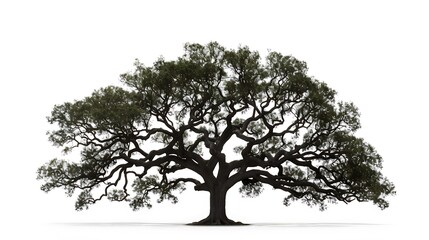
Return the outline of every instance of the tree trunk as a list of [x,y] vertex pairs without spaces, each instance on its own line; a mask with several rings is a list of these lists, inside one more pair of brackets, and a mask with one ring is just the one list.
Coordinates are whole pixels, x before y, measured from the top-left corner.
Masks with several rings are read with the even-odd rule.
[[228,191],[221,187],[214,187],[210,192],[210,212],[208,217],[198,222],[195,222],[191,224],[194,225],[240,225],[243,223],[239,222],[236,222],[229,219],[226,215],[226,192]]

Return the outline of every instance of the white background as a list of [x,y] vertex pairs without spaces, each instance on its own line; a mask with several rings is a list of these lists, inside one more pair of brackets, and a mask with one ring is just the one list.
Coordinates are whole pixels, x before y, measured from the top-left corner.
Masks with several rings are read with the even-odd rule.
[[[213,238],[228,236],[252,239],[274,236],[285,238],[370,239],[402,236],[424,239],[424,228],[428,213],[427,173],[429,168],[427,151],[428,137],[428,38],[429,8],[426,1],[207,1],[15,1],[0,2],[0,201],[1,233],[9,239],[42,239],[86,239],[97,237],[105,239],[154,237],[182,239]],[[324,213],[296,202],[289,207],[282,206],[282,193],[267,189],[260,198],[243,200],[234,188],[228,195],[228,213],[230,218],[255,225],[225,228],[191,227],[182,224],[202,219],[208,212],[208,196],[190,189],[181,195],[177,205],[166,203],[155,205],[153,209],[134,212],[124,203],[101,202],[84,212],[74,212],[74,198],[68,198],[59,190],[46,194],[39,190],[41,182],[36,181],[36,169],[50,159],[62,156],[48,141],[45,132],[51,128],[45,120],[54,105],[84,97],[97,88],[113,84],[118,85],[119,74],[132,70],[134,59],[138,58],[149,66],[160,54],[170,60],[182,54],[184,42],[206,43],[215,40],[229,48],[245,45],[264,54],[269,48],[308,62],[309,73],[338,91],[338,99],[355,102],[361,113],[362,129],[358,133],[374,146],[385,159],[383,172],[397,187],[397,196],[390,198],[391,207],[383,212],[371,204],[360,203],[332,205]]]

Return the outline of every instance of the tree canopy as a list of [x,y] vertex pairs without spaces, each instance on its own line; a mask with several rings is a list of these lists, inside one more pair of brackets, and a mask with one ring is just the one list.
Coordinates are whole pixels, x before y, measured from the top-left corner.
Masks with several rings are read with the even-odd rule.
[[[284,204],[289,205],[291,201],[300,200],[309,205],[317,205],[323,210],[329,202],[371,201],[382,209],[388,207],[387,196],[395,193],[393,184],[381,174],[382,158],[371,145],[354,135],[360,126],[358,109],[354,104],[335,100],[336,92],[324,83],[308,76],[306,63],[274,51],[268,52],[264,62],[257,51],[251,51],[247,46],[229,50],[214,41],[206,45],[186,43],[184,55],[170,62],[160,57],[152,66],[147,66],[136,60],[134,71],[120,75],[124,87],[110,86],[94,91],[92,95],[82,99],[55,106],[48,120],[55,128],[48,133],[50,141],[67,153],[77,149],[81,154],[79,161],[53,159],[38,169],[38,178],[45,181],[40,189],[47,192],[55,188],[64,188],[68,196],[79,191],[75,207],[78,211],[104,198],[114,201],[127,201],[134,210],[152,206],[151,198],[156,196],[158,202],[168,200],[174,203],[178,201],[176,193],[184,190],[191,183],[196,191],[208,191],[210,195],[210,214],[198,224],[235,224],[225,214],[225,197],[228,190],[236,184],[241,184],[240,191],[244,196],[258,196],[267,185],[285,192]],[[234,152],[227,152],[225,145],[234,146]]]

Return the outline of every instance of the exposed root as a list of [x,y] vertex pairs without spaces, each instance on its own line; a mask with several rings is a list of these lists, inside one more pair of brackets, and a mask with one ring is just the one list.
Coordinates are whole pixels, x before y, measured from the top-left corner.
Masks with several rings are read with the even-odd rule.
[[187,225],[204,226],[208,226],[213,225],[211,226],[229,225],[248,225],[241,222],[236,222],[227,218],[215,219],[208,217],[200,221],[191,223]]

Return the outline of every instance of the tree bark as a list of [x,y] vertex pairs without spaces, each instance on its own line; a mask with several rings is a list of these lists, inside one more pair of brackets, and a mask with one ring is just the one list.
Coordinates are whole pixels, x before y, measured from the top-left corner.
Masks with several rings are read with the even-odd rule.
[[226,212],[226,198],[227,188],[220,186],[210,189],[210,212],[208,216],[204,219],[198,222],[191,223],[191,225],[242,225],[242,223],[231,220],[227,217]]

